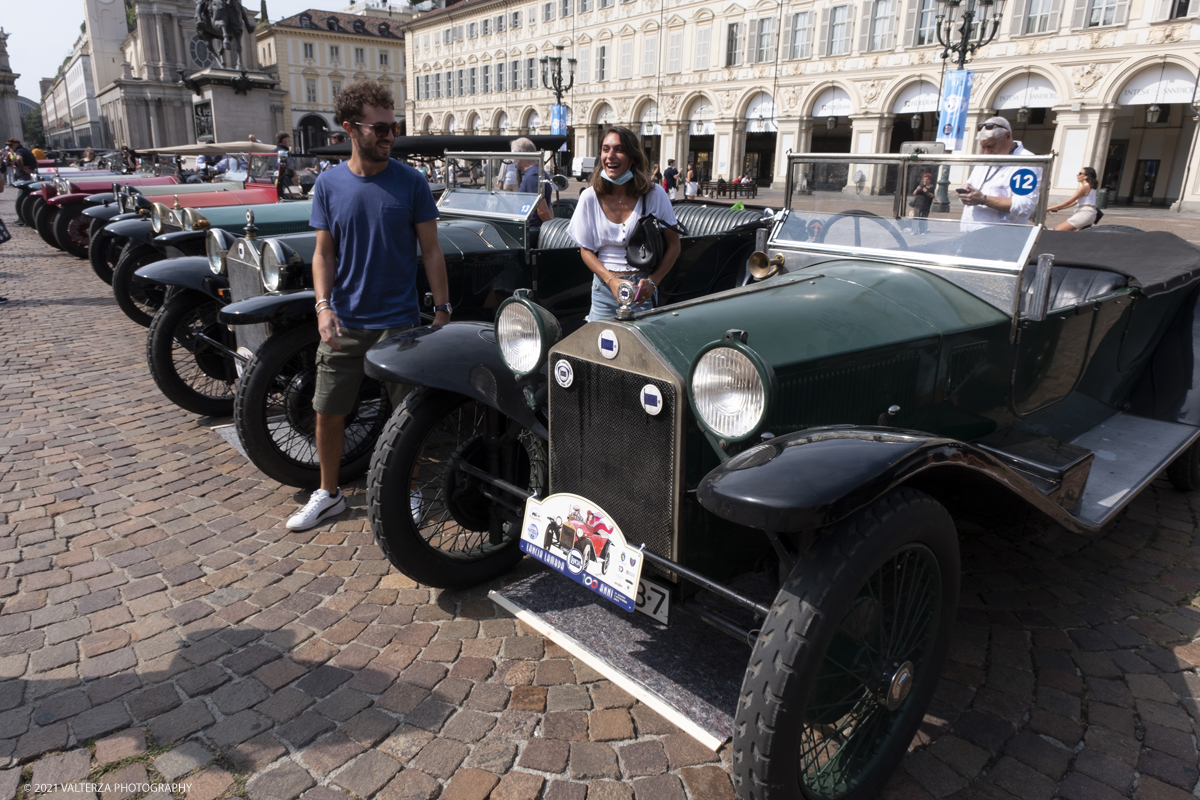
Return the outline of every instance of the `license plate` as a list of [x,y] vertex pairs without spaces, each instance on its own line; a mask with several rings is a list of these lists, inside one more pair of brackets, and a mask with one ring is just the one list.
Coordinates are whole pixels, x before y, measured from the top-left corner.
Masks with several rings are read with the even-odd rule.
[[669,623],[669,615],[670,595],[667,588],[650,580],[642,579],[639,583],[635,601],[635,610],[648,616],[665,625]]
[[529,499],[526,504],[520,546],[522,551],[629,612],[635,611],[643,557],[640,550],[630,546],[617,525],[603,509],[581,496],[565,493],[552,495],[543,500]]

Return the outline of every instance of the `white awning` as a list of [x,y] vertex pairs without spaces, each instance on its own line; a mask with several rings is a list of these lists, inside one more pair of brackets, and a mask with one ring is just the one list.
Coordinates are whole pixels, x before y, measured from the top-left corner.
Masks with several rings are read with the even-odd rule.
[[1132,77],[1119,92],[1117,101],[1119,105],[1140,105],[1182,103],[1192,103],[1197,77],[1181,66],[1174,64],[1166,64],[1147,68]]
[[478,115],[473,115],[471,122],[471,128],[472,132],[477,134],[483,129],[483,125],[482,120]]
[[607,125],[612,123],[615,118],[615,113],[610,105],[606,103],[599,108],[597,115],[597,122],[602,125]]
[[457,123],[456,119],[453,115],[449,117],[447,125],[447,129],[449,133],[455,133],[457,128]]
[[835,116],[848,116],[853,110],[851,99],[846,91],[838,87],[829,87],[819,95],[813,106],[812,116],[816,118]]
[[939,93],[938,88],[935,84],[925,81],[919,81],[908,85],[899,95],[892,106],[892,113],[899,114],[909,114],[939,111]]
[[532,132],[536,133],[541,128],[541,121],[540,116],[536,110],[531,110],[527,118],[527,128]]
[[760,91],[751,101],[746,111],[745,118],[748,122],[747,127],[747,132],[761,133],[766,132],[776,132],[775,118],[775,106],[772,96],[764,91]]
[[499,118],[498,123],[498,128],[502,133],[506,132],[509,128],[509,119],[507,113],[502,112]]
[[1049,108],[1057,105],[1059,101],[1056,89],[1048,79],[1040,75],[1030,73],[1017,76],[1008,81],[996,96],[994,107],[998,110],[1014,110],[1022,108]]
[[643,109],[640,116],[641,128],[641,135],[646,136],[661,135],[661,127],[658,121],[659,117],[659,109],[656,102],[650,101]]

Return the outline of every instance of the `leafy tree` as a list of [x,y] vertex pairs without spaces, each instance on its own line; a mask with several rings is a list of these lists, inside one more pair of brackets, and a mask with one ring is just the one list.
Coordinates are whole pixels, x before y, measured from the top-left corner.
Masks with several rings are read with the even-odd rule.
[[31,147],[35,144],[40,144],[45,142],[45,133],[41,113],[40,105],[32,111],[25,115],[22,119],[23,140],[26,145]]

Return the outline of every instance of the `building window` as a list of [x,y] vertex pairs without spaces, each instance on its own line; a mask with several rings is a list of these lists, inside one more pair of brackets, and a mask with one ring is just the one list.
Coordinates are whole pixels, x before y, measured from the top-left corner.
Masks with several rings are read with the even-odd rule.
[[608,70],[608,46],[601,46],[597,48],[596,67],[596,82],[603,82],[607,80]]
[[590,82],[590,72],[591,48],[584,48],[579,51],[579,56],[576,75],[578,83],[582,84]]
[[613,0],[600,0],[600,8],[611,8],[613,5]]
[[477,69],[473,67],[469,69],[469,93],[473,95],[477,94],[478,90],[477,80],[478,76]]
[[730,67],[739,66],[742,62],[743,23],[728,23],[727,34],[727,52],[725,66]]
[[554,2],[546,2],[543,6],[542,22],[548,22],[554,19]]
[[426,34],[423,39],[423,46],[425,50],[430,50],[430,35]]
[[365,63],[365,48],[355,48],[354,51],[355,62],[360,65]]
[[304,58],[310,60],[314,59],[314,43],[303,43],[303,50]]
[[537,62],[535,58],[527,58],[525,62],[525,89],[534,89],[538,88],[536,80],[536,66]]
[[876,51],[890,49],[892,45],[891,37],[893,21],[892,8],[892,0],[874,0],[871,7],[869,50]]
[[499,93],[505,92],[506,62],[500,62],[496,64],[495,71],[495,91]]
[[709,67],[709,48],[711,29],[710,27],[705,27],[697,30],[695,52],[695,56],[693,68],[696,70],[707,70]]
[[936,32],[937,22],[936,18],[938,13],[937,0],[916,0],[919,4],[914,46],[923,46],[936,44]]
[[445,46],[451,43],[453,35],[452,29],[448,28],[443,31],[442,42]]
[[1111,25],[1116,23],[1116,12],[1119,4],[1119,0],[1092,0],[1087,19],[1087,27]]
[[340,81],[331,81],[331,89],[332,97],[336,100],[340,93],[342,88],[342,85]]
[[683,36],[682,31],[669,33],[668,46],[668,58],[667,73],[677,73],[681,71],[682,40]]
[[424,99],[430,99],[430,80],[431,76],[427,74],[423,76],[424,90]]
[[564,18],[573,15],[573,0],[561,0],[559,17]]
[[514,30],[521,27],[521,11],[513,11],[512,16],[511,26]]
[[481,21],[482,35],[486,36],[490,34],[491,18],[487,18]]
[[[790,33],[791,37],[789,55],[789,59],[806,59],[812,56],[812,12],[806,11],[797,13],[792,15]],[[929,0],[930,3],[936,0]]]
[[538,20],[537,15],[537,6],[529,6],[526,11],[526,19],[528,26],[532,27],[536,26]]
[[580,13],[586,13],[591,11],[593,7],[593,0],[578,0],[578,4]]
[[433,75],[434,91],[434,98],[442,98],[442,75],[440,72]]
[[469,39],[474,39],[478,37],[478,27],[477,23],[472,22],[467,25],[467,35]]
[[844,55],[850,52],[850,5],[835,6],[830,11],[829,55]]
[[453,81],[454,75],[453,71],[447,71],[445,74],[446,97],[454,97]]
[[310,78],[306,80],[306,98],[308,103],[317,103],[317,87],[316,80]]
[[776,34],[774,26],[775,18],[767,17],[755,21],[754,63],[768,63],[775,61],[775,48]]
[[506,27],[506,18],[503,14],[499,16],[495,17],[495,29],[497,33],[505,31]]
[[329,49],[329,55],[331,61],[340,61],[340,46],[336,45],[331,45]]
[[520,64],[519,60],[514,60],[509,63],[509,91],[518,91],[520,88]]
[[461,97],[465,95],[465,70],[459,69],[456,74],[457,79],[456,84],[456,95]]
[[313,25],[311,16],[307,14],[302,14],[300,17],[300,28],[310,28],[314,27]]
[[381,51],[379,55],[379,62],[380,66],[385,68],[389,66],[389,55],[388,51]]
[[620,78],[624,80],[632,78],[633,70],[633,40],[621,41],[620,60]]
[[482,74],[481,93],[484,94],[489,94],[491,90],[491,65],[484,65],[481,70]]
[[650,77],[657,74],[657,36],[644,36],[644,46],[642,72],[642,77]]

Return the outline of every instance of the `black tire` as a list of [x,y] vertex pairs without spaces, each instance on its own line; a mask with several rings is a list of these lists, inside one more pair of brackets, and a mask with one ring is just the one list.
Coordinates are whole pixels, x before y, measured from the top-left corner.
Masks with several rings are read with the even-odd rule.
[[590,542],[584,541],[582,548],[582,554],[584,562],[584,568],[587,570],[596,559],[594,549]]
[[114,298],[121,309],[131,320],[144,327],[149,327],[157,310],[162,307],[165,297],[165,288],[159,285],[143,283],[134,280],[134,273],[143,266],[161,260],[162,256],[153,246],[133,242],[129,242],[125,247],[113,273],[112,286]]
[[[315,358],[320,337],[316,323],[307,322],[270,338],[258,349],[236,388],[234,414],[236,430],[249,458],[264,474],[285,485],[303,488],[317,488],[320,483],[320,467],[315,445],[315,415],[312,404],[315,382]],[[346,483],[364,474],[370,465],[371,453],[391,414],[390,402],[384,384],[364,377],[355,409],[346,417],[346,439],[339,480]]]
[[32,195],[28,193],[19,193],[15,205],[14,209],[17,219],[24,223],[25,220],[25,205],[32,200]]
[[118,237],[108,232],[103,229],[104,222],[96,219],[93,223],[93,228],[89,237],[88,258],[93,271],[102,281],[111,286],[113,278],[113,273],[122,253],[125,241],[124,237]]
[[[878,797],[909,745],[932,698],[948,651],[959,593],[959,549],[954,524],[943,506],[919,491],[902,488],[889,493],[828,531],[799,563],[777,595],[754,646],[741,691],[734,727],[733,774],[739,798],[758,800],[841,798],[859,800]],[[912,668],[907,682],[901,680],[906,662]],[[891,689],[909,687],[896,699]],[[884,700],[897,700],[891,711]]]
[[1166,475],[1175,488],[1182,492],[1191,492],[1200,487],[1200,441],[1190,446],[1167,467]]
[[38,194],[30,194],[24,206],[22,219],[28,227],[35,228],[35,220],[36,214],[40,206],[45,204],[45,199],[40,193]]
[[[451,455],[486,470],[490,461],[486,435],[488,410],[475,400],[450,392],[418,387],[391,418],[376,447],[369,474],[367,499],[369,520],[377,543],[397,569],[420,584],[443,588],[460,588],[482,584],[507,572],[522,556],[519,546],[520,520],[509,524],[500,542],[492,542],[488,531],[491,502],[479,490],[479,481],[451,467]],[[501,415],[501,462],[508,465],[500,477],[531,490],[545,490],[547,471],[544,441]],[[409,500],[419,491],[421,506],[420,529],[414,523]]]
[[167,398],[183,409],[205,416],[228,416],[233,413],[236,372],[233,359],[199,338],[201,334],[232,349],[237,349],[227,326],[218,323],[217,314],[221,304],[216,300],[200,292],[182,289],[169,296],[154,317],[147,338],[147,358],[151,374],[156,384]]
[[35,213],[34,220],[34,226],[41,237],[46,243],[58,249],[59,245],[53,234],[53,226],[59,210],[57,206],[49,204],[42,200]]
[[601,574],[603,575],[607,574],[611,561],[611,542],[606,542],[601,557]]
[[82,204],[75,204],[67,208],[60,208],[53,222],[53,235],[60,249],[78,258],[88,258],[90,219],[82,214],[83,208]]

